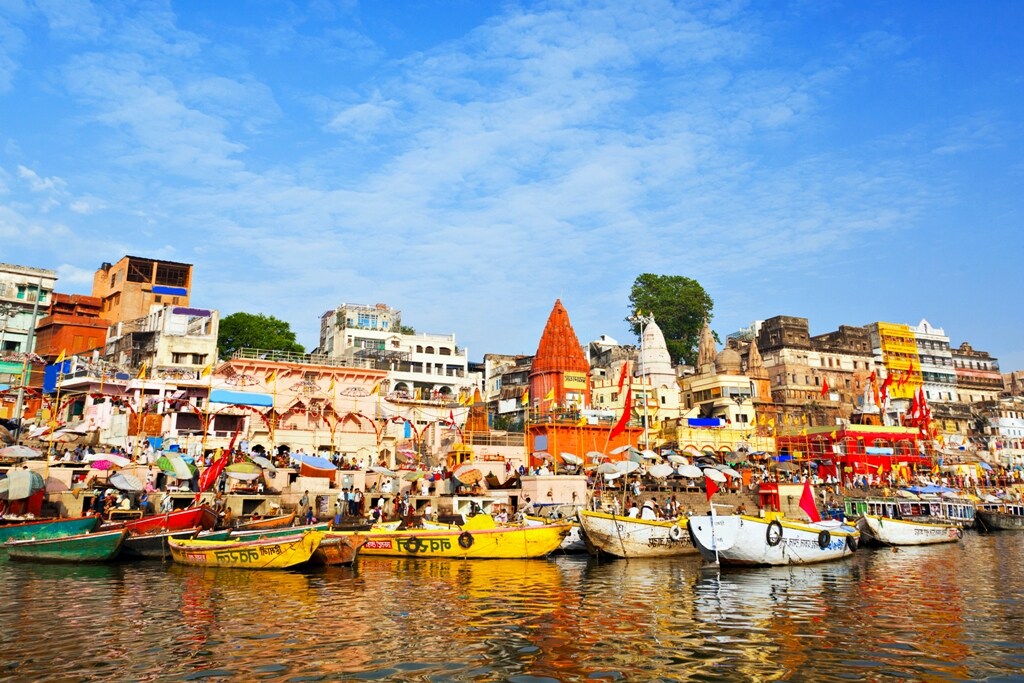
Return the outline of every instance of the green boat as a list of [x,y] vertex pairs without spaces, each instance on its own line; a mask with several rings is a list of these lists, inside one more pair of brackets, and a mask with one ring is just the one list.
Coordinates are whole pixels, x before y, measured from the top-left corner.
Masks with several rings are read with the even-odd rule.
[[64,537],[90,533],[98,529],[102,521],[98,515],[91,515],[86,517],[59,519],[46,519],[21,523],[0,525],[0,547],[9,540],[28,539],[47,539]]
[[[285,537],[303,533],[307,531],[326,531],[330,529],[331,522],[326,522],[311,525],[282,527],[283,528],[260,530],[232,530],[228,539],[235,540],[252,540]],[[202,536],[198,538],[206,538]]]
[[102,562],[114,559],[119,553],[128,531],[124,529],[39,540],[11,540],[4,544],[10,560],[44,562]]

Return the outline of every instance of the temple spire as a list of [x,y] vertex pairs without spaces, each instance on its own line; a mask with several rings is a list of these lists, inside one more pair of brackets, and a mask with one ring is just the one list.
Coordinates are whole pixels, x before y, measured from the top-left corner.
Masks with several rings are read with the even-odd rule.
[[698,349],[697,369],[699,373],[708,365],[714,366],[717,355],[717,349],[713,334],[710,329],[707,318],[705,316]]

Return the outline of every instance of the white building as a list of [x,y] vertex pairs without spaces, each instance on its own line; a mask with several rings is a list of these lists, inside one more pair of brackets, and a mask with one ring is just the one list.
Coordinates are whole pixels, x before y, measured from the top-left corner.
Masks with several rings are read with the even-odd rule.
[[384,304],[366,305],[342,303],[339,307],[322,314],[319,353],[343,361],[351,367],[373,368],[387,371],[389,382],[388,392],[394,397],[426,401],[449,401],[471,392],[480,385],[479,375],[468,373],[468,351],[457,346],[454,335],[416,333],[401,325],[401,312]]
[[944,403],[957,401],[957,378],[950,346],[950,342],[943,329],[932,326],[925,318],[916,326],[911,326],[911,330],[914,332],[926,399],[931,402]]
[[0,263],[0,352],[22,353],[35,350],[29,347],[29,334],[33,321],[33,310],[38,302],[38,317],[45,315],[50,302],[57,277],[52,270]]

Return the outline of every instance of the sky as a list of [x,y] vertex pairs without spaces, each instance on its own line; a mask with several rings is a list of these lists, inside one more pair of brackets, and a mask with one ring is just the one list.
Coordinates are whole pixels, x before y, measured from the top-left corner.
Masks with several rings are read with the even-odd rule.
[[302,2],[142,2],[67,0],[0,0],[0,262],[55,269],[61,292],[89,294],[94,270],[127,254],[194,263],[192,306],[272,315],[287,321],[308,350],[318,345],[319,316],[343,303],[388,303],[418,332],[452,334],[473,361],[488,353],[533,354],[555,299],[561,299],[583,344],[603,334],[635,344],[626,322],[632,281],[643,272],[697,279],[715,302],[711,327],[721,336],[775,315],[807,317],[812,335],[876,321],[915,324],[925,318],[952,339],[996,355],[1004,372],[1024,368],[1022,204],[1024,192],[1024,4],[1015,0],[872,2],[644,2],[324,1]]

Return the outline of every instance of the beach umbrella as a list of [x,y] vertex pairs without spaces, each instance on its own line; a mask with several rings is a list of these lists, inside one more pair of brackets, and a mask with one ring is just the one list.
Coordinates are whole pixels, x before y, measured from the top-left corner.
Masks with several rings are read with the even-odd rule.
[[613,464],[616,471],[626,474],[632,473],[640,468],[640,464],[631,460],[621,461]]
[[571,453],[563,452],[559,454],[560,459],[566,463],[572,465],[578,465],[582,464],[582,459],[578,456]]
[[42,457],[42,452],[36,449],[21,445],[12,445],[0,449],[0,457],[15,459],[33,459]]
[[631,445],[625,445],[616,448],[611,451],[612,454],[620,454],[624,452],[633,448]]
[[737,471],[731,468],[723,466],[719,466],[717,469],[728,476],[739,479],[742,475]]
[[683,452],[692,456],[699,456],[703,453],[694,446],[690,445],[683,449]]
[[484,476],[477,468],[467,468],[463,466],[453,475],[462,483],[468,485],[474,484],[482,480]]
[[606,481],[611,481],[623,476],[623,472],[611,472],[603,475]]
[[115,464],[109,460],[103,459],[91,461],[91,468],[93,469],[105,471],[113,469],[115,466]]
[[422,471],[414,471],[406,473],[401,478],[408,481],[416,481],[426,476],[426,473]]
[[677,471],[681,476],[692,479],[696,479],[704,476],[700,468],[689,464],[686,464],[678,466]]
[[642,458],[652,460],[656,460],[662,458],[659,454],[650,449],[646,449],[641,452]]
[[95,453],[91,454],[87,454],[85,457],[86,462],[94,463],[104,461],[108,462],[115,466],[122,467],[129,465],[131,463],[131,459],[117,454],[109,453]]
[[597,468],[597,472],[600,474],[605,474],[614,473],[618,471],[615,463],[601,463]]
[[260,473],[240,471],[228,471],[225,468],[225,475],[231,478],[242,481],[254,481],[260,477]]
[[262,456],[254,455],[250,455],[249,458],[250,460],[264,469],[272,471],[276,471],[277,469],[270,459]]
[[184,462],[181,458],[173,454],[167,453],[157,459],[156,465],[163,472],[179,479],[190,479],[194,470],[194,466],[190,466]]
[[369,471],[382,475],[396,477],[399,475],[395,472],[385,467],[379,466],[370,466]]
[[536,451],[531,454],[534,458],[546,460],[551,460],[552,456],[549,452],[543,451]]
[[8,472],[8,476],[0,480],[0,499],[9,500],[21,500],[44,488],[45,484],[43,477],[34,471],[22,469],[15,469]]
[[110,476],[109,482],[111,485],[123,491],[142,491],[144,487],[143,483],[136,477],[130,474],[118,472]]
[[223,470],[229,474],[233,473],[240,474],[251,474],[258,475],[262,473],[262,468],[257,464],[253,462],[241,462],[228,465]]
[[597,451],[591,451],[586,453],[586,457],[591,460],[595,461],[599,461],[608,458],[607,454]]
[[670,465],[666,463],[660,463],[650,467],[648,471],[650,475],[656,478],[661,479],[666,478],[675,472],[674,468]]
[[710,468],[705,468],[703,472],[706,478],[719,483],[724,483],[727,481],[726,477],[723,473],[716,469]]
[[688,459],[683,456],[676,454],[672,453],[672,454],[667,455],[667,460],[672,463],[679,465],[688,464]]

